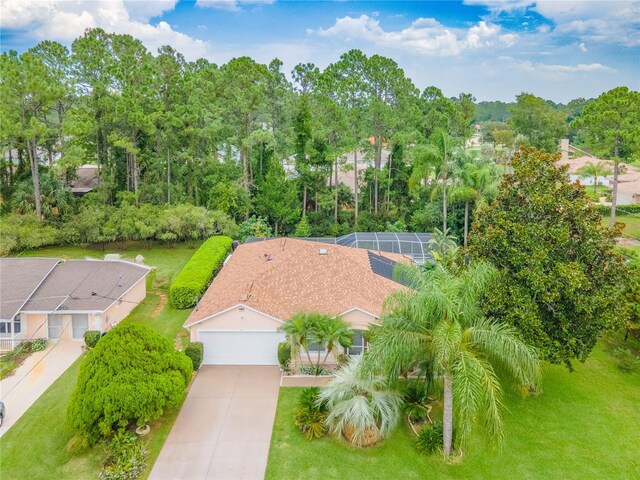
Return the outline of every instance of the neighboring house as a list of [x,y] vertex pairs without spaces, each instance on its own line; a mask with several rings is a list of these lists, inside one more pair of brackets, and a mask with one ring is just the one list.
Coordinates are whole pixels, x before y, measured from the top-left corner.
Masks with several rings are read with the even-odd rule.
[[107,331],[127,316],[146,296],[146,277],[151,268],[124,261],[81,260],[65,260],[46,258],[0,258],[0,350],[5,351],[12,349],[22,340],[40,338],[55,340],[63,339],[82,340],[86,330]]
[[[640,203],[640,168],[620,162],[618,180],[618,189],[617,200],[619,205],[626,205]],[[595,163],[604,162],[613,170],[614,163],[611,160],[601,159],[588,155],[584,155],[579,157],[562,159],[556,163],[560,166],[567,165],[571,182],[579,181],[583,186],[593,186],[595,179],[592,177],[584,177],[577,172],[588,163]],[[598,178],[598,184],[613,188],[613,175]]]
[[75,174],[75,178],[68,183],[74,196],[83,196],[98,187],[99,183],[99,169],[98,165],[88,164],[87,165],[83,165],[77,168]]
[[392,266],[399,261],[409,261],[402,255],[379,252],[290,238],[277,238],[264,241],[239,245],[229,258],[184,325],[190,332],[191,340],[204,342],[204,364],[277,365],[277,345],[286,338],[279,330],[284,322],[299,312],[316,312],[343,318],[355,331],[353,348],[346,353],[361,354],[367,346],[362,334],[372,324],[377,324],[382,313],[384,300],[389,294],[404,287],[391,279]]

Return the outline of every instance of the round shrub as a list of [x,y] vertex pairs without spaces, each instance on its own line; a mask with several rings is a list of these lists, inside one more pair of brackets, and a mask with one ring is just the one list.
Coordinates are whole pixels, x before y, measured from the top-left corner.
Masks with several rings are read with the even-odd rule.
[[202,364],[203,358],[204,348],[202,342],[191,342],[185,349],[184,353],[192,360],[193,370],[198,370]]
[[162,416],[165,409],[177,407],[183,399],[192,374],[192,363],[188,357],[176,349],[170,340],[144,326],[126,322],[113,329],[88,352],[81,365],[76,386],[69,401],[67,412],[68,421],[77,430],[86,434],[92,445],[101,437],[106,437],[134,425],[143,425]]
[[31,352],[36,352],[41,351],[46,349],[48,342],[48,340],[44,338],[39,338],[31,341]]
[[286,341],[278,344],[278,359],[280,367],[284,370],[289,370],[290,366],[291,356],[291,344]]
[[96,330],[90,330],[85,332],[84,337],[84,341],[87,348],[94,348],[101,337],[101,332]]
[[433,422],[435,423],[422,427],[418,433],[416,440],[416,447],[422,452],[431,454],[439,450],[443,444],[443,428],[441,422]]

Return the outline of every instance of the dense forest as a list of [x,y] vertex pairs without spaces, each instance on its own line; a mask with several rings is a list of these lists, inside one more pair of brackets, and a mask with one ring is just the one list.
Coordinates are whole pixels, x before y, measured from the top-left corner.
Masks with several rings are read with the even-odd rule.
[[[449,99],[434,85],[420,92],[392,59],[351,50],[322,70],[312,64],[298,64],[288,76],[277,58],[265,65],[243,56],[220,66],[201,59],[190,63],[169,45],[152,54],[135,38],[91,28],[73,42],[71,48],[46,40],[22,54],[9,51],[0,57],[0,142],[4,153],[0,170],[3,252],[53,243],[104,242],[131,239],[182,240],[223,232],[234,237],[252,235],[337,235],[356,230],[425,231],[447,227],[462,240],[473,217],[473,206],[490,198],[511,154],[520,144],[556,151],[559,139],[570,134],[579,143],[581,133],[569,124],[589,102],[581,98],[562,106],[524,92],[513,103],[479,102],[468,92]],[[80,165],[97,165],[97,184],[89,194],[75,197],[70,190]],[[482,138],[475,146],[469,140],[473,136]],[[350,186],[339,180],[350,177]]]

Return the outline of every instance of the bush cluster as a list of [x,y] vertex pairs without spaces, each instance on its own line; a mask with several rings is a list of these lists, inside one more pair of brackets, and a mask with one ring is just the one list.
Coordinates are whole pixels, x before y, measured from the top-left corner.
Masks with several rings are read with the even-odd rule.
[[184,353],[191,359],[194,371],[197,371],[200,367],[202,363],[203,359],[204,349],[202,342],[192,342],[185,348]]
[[416,447],[422,452],[429,454],[435,453],[442,447],[443,441],[443,427],[441,422],[435,422],[426,426],[422,427],[418,433],[416,440]]
[[295,424],[304,434],[307,439],[319,438],[323,436],[326,430],[325,423],[328,413],[326,405],[319,401],[320,387],[305,387],[301,393],[298,402],[298,406],[295,416]]
[[78,431],[86,434],[90,444],[136,425],[142,425],[161,416],[167,408],[177,407],[183,399],[192,374],[192,364],[188,357],[175,349],[171,341],[147,327],[132,323],[123,323],[114,328],[96,344],[95,348],[89,350],[81,365],[76,386],[68,403],[67,416],[70,425]]
[[285,341],[278,344],[278,359],[280,367],[285,371],[288,371],[290,367],[291,357],[291,345],[289,341]]
[[87,348],[94,348],[101,337],[101,332],[96,330],[89,330],[85,332],[84,337],[84,341]]
[[219,268],[222,264],[231,248],[232,238],[221,236],[219,237],[212,237],[204,242],[173,281],[170,287],[169,298],[171,305],[175,308],[182,309],[194,307],[196,303],[196,297],[200,297],[207,287]]
[[103,462],[104,467],[98,475],[98,480],[131,480],[139,477],[146,467],[146,457],[148,452],[144,444],[137,441],[137,437],[129,432],[123,432],[115,435],[109,444],[106,452],[106,456]]
[[240,230],[232,219],[221,211],[210,211],[202,207],[186,204],[170,206],[161,206],[150,204],[141,204],[137,207],[123,202],[119,207],[98,205],[88,202],[80,207],[76,213],[43,221],[38,220],[33,214],[13,214],[0,217],[0,255],[7,255],[12,252],[55,245],[116,242],[132,240],[147,241],[155,240],[169,242],[204,239],[214,235],[227,235],[236,238]]
[[[636,214],[640,213],[640,204],[632,204],[628,205],[618,205],[616,209],[617,215],[632,214]],[[605,215],[610,215],[611,211],[611,207],[606,205],[596,205],[596,209],[600,214]]]

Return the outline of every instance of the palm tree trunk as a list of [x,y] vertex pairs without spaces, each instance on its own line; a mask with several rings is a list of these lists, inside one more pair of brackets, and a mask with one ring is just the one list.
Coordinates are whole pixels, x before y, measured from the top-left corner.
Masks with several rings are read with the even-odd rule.
[[443,185],[443,231],[444,233],[447,229],[447,200],[446,187],[446,182],[445,185]]
[[469,201],[465,202],[464,223],[464,247],[468,246],[467,245],[468,230],[469,210]]
[[444,401],[443,424],[443,448],[445,457],[449,457],[452,451],[453,429],[453,409],[452,386],[452,381],[451,374],[447,373],[444,376]]
[[307,187],[305,184],[303,187],[303,192],[302,211],[302,217],[305,217],[306,215],[307,195]]
[[615,224],[617,203],[618,178],[619,170],[619,157],[618,159],[619,151],[619,139],[616,137],[615,144],[614,172],[613,186],[612,193],[611,213],[610,220],[610,227],[613,228]]
[[358,198],[359,194],[358,177],[358,169],[357,154],[357,150],[354,150],[354,196],[355,204],[354,219],[356,226],[358,221],[358,211],[359,209],[358,204],[359,200]]
[[597,195],[598,176],[596,174],[594,177],[594,195]]
[[30,165],[34,192],[35,212],[38,219],[42,219],[42,213],[40,189],[39,174],[39,165],[35,143],[27,139],[27,149]]
[[336,224],[338,221],[338,158],[336,157],[335,165],[334,178],[335,199],[334,208],[334,220]]

